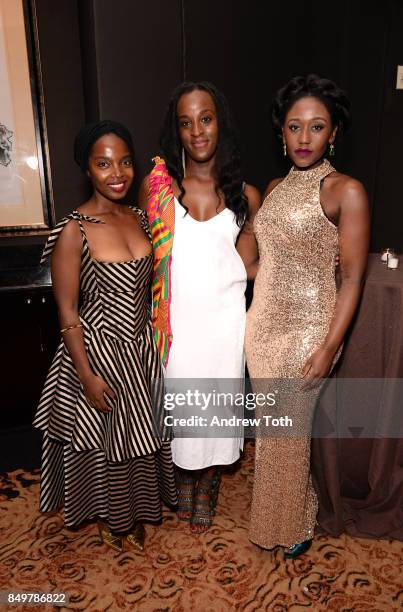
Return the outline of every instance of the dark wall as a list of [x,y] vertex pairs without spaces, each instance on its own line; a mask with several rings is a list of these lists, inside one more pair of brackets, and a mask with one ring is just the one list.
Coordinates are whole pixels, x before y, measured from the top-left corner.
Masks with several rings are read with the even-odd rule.
[[379,250],[385,246],[392,246],[403,254],[403,192],[400,185],[403,168],[403,90],[396,90],[396,65],[403,65],[403,5],[395,1],[391,17],[387,39],[385,68],[383,89],[384,93],[382,115],[378,144],[378,163],[374,177],[375,189],[375,205],[373,218],[374,236],[373,242],[375,250]]
[[210,0],[200,2],[189,0],[184,0],[184,18],[185,43],[184,48],[185,58],[184,65],[185,79],[194,81],[205,80],[212,82],[225,93],[236,122],[240,122],[242,107],[242,81],[243,77],[240,72],[240,60],[242,56],[243,44],[242,17],[242,2],[234,0],[221,0],[217,2]]
[[[385,19],[363,14],[360,9],[361,2],[338,1],[337,11],[327,8],[321,1],[312,0],[304,2],[289,2],[274,6],[267,3],[251,2],[245,8],[243,17],[248,38],[246,44],[248,51],[245,55],[241,71],[244,76],[244,90],[258,112],[260,131],[267,129],[266,119],[271,101],[277,89],[294,75],[314,72],[332,78],[348,91],[353,105],[355,120],[354,131],[338,144],[336,162],[339,167],[364,180],[373,176],[375,159],[362,160],[362,146],[368,142],[368,124],[378,126],[382,100],[383,52],[386,23]],[[271,178],[283,168],[279,163],[280,146],[275,147],[276,140],[269,134],[269,142],[258,136],[250,121],[250,116],[243,114],[242,133],[248,133],[250,147],[258,150],[257,160],[262,157],[270,163],[263,173],[260,163],[254,173],[259,184],[266,177]],[[372,180],[366,180],[367,187],[371,188]],[[254,135],[254,145],[252,140],[251,131]],[[268,143],[270,150],[266,152]]]
[[57,219],[69,212],[80,203],[82,192],[82,177],[73,160],[72,149],[74,135],[84,122],[84,104],[77,3],[73,0],[58,2],[51,0],[36,0],[39,42],[42,68],[44,93],[54,202]]
[[151,167],[150,159],[158,153],[158,137],[161,123],[171,89],[182,80],[182,58],[181,35],[182,29],[180,0],[157,0],[153,2],[122,0],[115,4],[112,13],[110,0],[85,0],[81,5],[81,40],[87,87],[87,95],[92,101],[87,107],[87,120],[112,118],[126,124],[133,134],[136,154],[137,183]]
[[[293,75],[315,72],[336,80],[348,93],[352,103],[353,124],[351,129],[336,145],[335,167],[363,181],[368,191],[373,212],[373,249],[379,249],[383,243],[402,249],[402,237],[399,242],[393,221],[383,218],[384,202],[394,193],[394,202],[398,199],[399,188],[397,178],[389,175],[389,193],[384,189],[383,167],[401,163],[401,156],[397,149],[398,133],[385,128],[385,96],[388,90],[394,101],[394,122],[403,123],[402,92],[390,91],[391,85],[396,78],[397,52],[393,57],[388,48],[402,46],[403,37],[398,31],[398,12],[402,23],[402,8],[395,2],[376,3],[340,0],[336,8],[315,0],[303,2],[290,2],[275,5],[258,1],[245,3],[242,21],[245,27],[245,52],[240,70],[242,85],[242,105],[241,134],[248,178],[260,187],[265,186],[269,179],[282,174],[285,169],[281,154],[281,147],[270,128],[268,118],[269,104],[276,90]],[[385,73],[389,73],[389,84],[385,87]],[[403,223],[402,213],[396,212],[402,227]],[[382,215],[383,229],[379,224]],[[397,142],[391,147],[392,140]]]

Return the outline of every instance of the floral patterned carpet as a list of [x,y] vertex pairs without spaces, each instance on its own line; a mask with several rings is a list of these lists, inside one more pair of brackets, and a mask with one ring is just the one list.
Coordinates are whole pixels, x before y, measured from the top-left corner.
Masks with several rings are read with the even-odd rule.
[[[270,552],[259,549],[248,541],[248,518],[253,472],[253,446],[247,445],[244,457],[235,470],[224,475],[219,499],[218,512],[213,528],[202,536],[192,536],[186,524],[178,521],[175,513],[166,510],[162,526],[147,526],[146,548],[143,554],[128,546],[123,553],[117,553],[103,545],[99,538],[96,525],[90,524],[76,531],[65,529],[61,515],[46,516],[38,514],[39,472],[24,472],[20,470],[2,475],[0,495],[0,591],[62,591],[68,593],[71,601],[67,606],[53,609],[93,612],[128,610],[151,612],[225,612],[233,610],[247,612],[266,610],[277,612],[302,610],[346,612],[355,611],[392,611],[403,609],[403,547],[401,542],[354,539],[345,535],[339,538],[317,536],[309,553],[296,560],[283,561],[281,551]],[[1,608],[9,610],[51,610],[50,605],[39,605],[33,608],[15,605]]]

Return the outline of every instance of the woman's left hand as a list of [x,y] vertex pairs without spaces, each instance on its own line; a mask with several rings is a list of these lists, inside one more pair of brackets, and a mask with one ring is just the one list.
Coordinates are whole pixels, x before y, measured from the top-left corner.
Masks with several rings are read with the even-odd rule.
[[305,390],[312,389],[320,385],[322,379],[328,376],[330,372],[333,363],[334,353],[328,349],[320,347],[308,358],[301,371],[301,375],[304,380],[301,388]]

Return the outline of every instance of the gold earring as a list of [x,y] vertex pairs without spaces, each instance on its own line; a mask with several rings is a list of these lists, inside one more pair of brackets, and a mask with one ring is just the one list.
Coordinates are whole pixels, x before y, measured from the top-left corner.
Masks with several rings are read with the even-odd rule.
[[335,147],[333,143],[330,143],[329,152],[329,156],[333,157],[334,155],[335,157]]
[[287,156],[287,148],[286,143],[287,142],[283,141],[283,155],[286,156]]

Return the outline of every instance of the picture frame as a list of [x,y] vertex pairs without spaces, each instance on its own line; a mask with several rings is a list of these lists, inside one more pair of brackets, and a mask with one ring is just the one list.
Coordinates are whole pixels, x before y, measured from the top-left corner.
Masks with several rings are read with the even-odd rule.
[[47,234],[55,221],[46,124],[35,0],[0,0],[0,236]]

